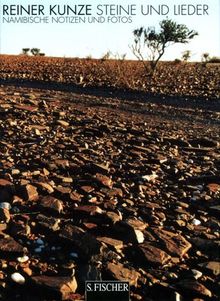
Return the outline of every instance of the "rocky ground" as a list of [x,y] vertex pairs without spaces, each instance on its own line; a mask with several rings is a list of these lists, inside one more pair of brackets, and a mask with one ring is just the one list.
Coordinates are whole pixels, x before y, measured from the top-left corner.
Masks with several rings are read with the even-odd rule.
[[147,98],[143,101],[78,94],[53,90],[1,85],[0,90],[0,286],[0,300],[84,300],[84,280],[125,280],[130,282],[131,300],[160,301],[183,300],[187,301],[220,300],[220,237],[219,232],[220,220],[220,102],[197,102]]
[[[63,88],[62,86],[80,88],[110,89],[123,89],[127,91],[141,91],[154,95],[182,97],[186,97],[203,98],[207,100],[220,98],[220,64],[206,63],[197,62],[191,63],[171,61],[170,62],[160,61],[153,77],[147,72],[142,62],[138,61],[104,59],[93,59],[65,58],[12,55],[0,55],[0,82],[6,83],[21,82],[25,83],[29,82],[36,83],[53,83]],[[150,65],[145,62],[145,67]]]

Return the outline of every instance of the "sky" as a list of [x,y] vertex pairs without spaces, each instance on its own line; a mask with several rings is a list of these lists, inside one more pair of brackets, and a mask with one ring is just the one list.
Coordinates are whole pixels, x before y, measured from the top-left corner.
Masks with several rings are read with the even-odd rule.
[[[123,0],[61,0],[57,1],[51,0],[0,0],[0,54],[20,54],[23,48],[39,48],[48,56],[71,57],[87,57],[100,58],[109,51],[115,56],[119,57],[126,53],[126,58],[133,59],[134,57],[129,46],[133,44],[133,30],[142,26],[146,27],[151,26],[158,28],[159,22],[167,17],[181,24],[185,24],[190,29],[195,30],[200,34],[186,44],[178,44],[168,47],[163,58],[163,60],[173,60],[181,57],[184,51],[190,50],[192,55],[191,61],[200,61],[202,54],[207,52],[212,56],[220,56],[220,0],[187,0],[183,1],[179,0],[174,1],[168,0],[136,0],[131,1]],[[22,17],[17,15],[10,15],[9,9],[7,11],[9,15],[3,14],[3,5],[21,5],[25,7],[28,5],[42,5],[44,8],[44,15],[34,15],[33,17],[48,17],[48,23],[16,23],[3,21],[3,17],[7,19],[12,19],[16,17]],[[63,23],[52,23],[52,17],[63,22],[63,16],[59,15],[55,16],[54,13],[59,13],[56,6],[49,16],[49,6],[60,5],[61,14],[66,4],[73,8],[76,4],[78,9],[83,5],[92,10],[87,12],[88,16],[79,16],[86,19],[85,23],[70,23],[73,19],[74,15],[70,15],[68,20]],[[133,7],[133,15],[124,13],[122,16],[118,15],[115,10],[116,5],[120,5],[127,10],[129,5]],[[92,17],[98,18],[100,23],[96,22],[90,23]],[[149,6],[153,7],[152,13],[147,14]],[[110,14],[109,6],[105,12],[106,5],[111,5],[112,10]],[[182,9],[179,14],[177,10],[180,6]],[[196,8],[201,8],[197,11],[199,15],[196,14]],[[159,11],[161,10],[159,15],[155,10]],[[31,17],[30,15],[22,15],[27,17]],[[174,15],[174,4],[176,9]],[[14,9],[11,14],[15,13]]]

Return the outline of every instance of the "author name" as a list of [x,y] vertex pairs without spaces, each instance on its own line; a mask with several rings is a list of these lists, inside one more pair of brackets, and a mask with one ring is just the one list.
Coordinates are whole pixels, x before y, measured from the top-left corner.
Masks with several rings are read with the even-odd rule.
[[[25,5],[27,6],[21,5],[3,5],[3,15],[19,16],[25,15],[29,15],[36,16],[45,15],[45,10],[46,10],[44,5],[38,5],[34,4],[36,5]],[[69,14],[77,15],[91,15],[92,13],[92,5],[75,5],[71,6],[67,5],[49,5],[49,15],[71,15]]]

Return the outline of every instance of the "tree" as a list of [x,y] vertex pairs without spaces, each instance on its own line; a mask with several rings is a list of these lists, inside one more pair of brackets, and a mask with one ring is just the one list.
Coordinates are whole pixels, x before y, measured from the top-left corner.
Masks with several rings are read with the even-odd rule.
[[32,55],[37,56],[40,54],[40,49],[38,48],[33,48],[29,51],[31,51]]
[[210,59],[210,57],[209,53],[203,53],[202,56],[202,62],[203,62],[207,63]]
[[102,61],[109,60],[112,54],[111,51],[107,51],[102,57],[101,59]]
[[187,43],[199,33],[193,30],[189,30],[186,25],[182,24],[177,24],[176,22],[169,19],[164,19],[159,23],[160,27],[160,31],[159,29],[158,33],[154,27],[148,27],[146,30],[143,26],[133,31],[134,37],[134,43],[131,47],[133,53],[138,59],[142,61],[146,70],[148,70],[147,66],[145,62],[145,58],[144,51],[148,48],[148,56],[150,60],[150,64],[152,75],[156,69],[158,63],[161,58],[164,54],[167,47],[173,44],[180,43]]
[[24,55],[28,55],[28,53],[30,50],[30,48],[23,48],[22,51],[23,56]]
[[190,59],[191,55],[191,51],[189,50],[187,50],[183,52],[182,57],[183,61],[186,62]]

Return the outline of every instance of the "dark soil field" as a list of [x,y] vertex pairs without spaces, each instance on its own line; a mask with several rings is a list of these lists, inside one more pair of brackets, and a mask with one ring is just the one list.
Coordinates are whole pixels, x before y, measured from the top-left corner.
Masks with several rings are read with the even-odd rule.
[[48,301],[53,300],[85,300],[85,280],[113,280],[128,281],[130,285],[130,300],[157,301],[219,301],[220,295],[220,136],[219,65],[204,65],[197,63],[161,63],[154,77],[146,76],[140,62],[124,61],[13,56],[0,56],[0,300]]

